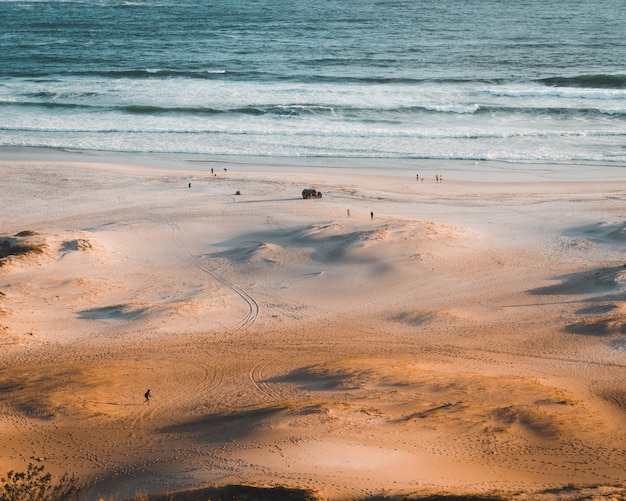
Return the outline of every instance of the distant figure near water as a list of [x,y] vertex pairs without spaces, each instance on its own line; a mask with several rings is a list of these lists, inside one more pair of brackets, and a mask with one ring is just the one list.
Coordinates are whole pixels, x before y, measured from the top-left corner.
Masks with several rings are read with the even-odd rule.
[[351,209],[347,209],[347,217],[351,217],[350,210]]
[[373,220],[374,214],[372,210],[370,214],[372,220]]
[[149,403],[151,394],[150,393],[150,389],[148,389],[144,395],[145,399],[144,405],[146,403],[150,404]]

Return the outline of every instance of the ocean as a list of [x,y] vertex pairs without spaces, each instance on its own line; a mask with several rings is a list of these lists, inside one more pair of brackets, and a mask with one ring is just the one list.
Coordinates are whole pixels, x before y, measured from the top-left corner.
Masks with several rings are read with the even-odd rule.
[[138,153],[281,157],[314,157],[469,160],[526,163],[626,164],[626,2],[622,0],[331,0],[0,0],[0,146],[34,147]]

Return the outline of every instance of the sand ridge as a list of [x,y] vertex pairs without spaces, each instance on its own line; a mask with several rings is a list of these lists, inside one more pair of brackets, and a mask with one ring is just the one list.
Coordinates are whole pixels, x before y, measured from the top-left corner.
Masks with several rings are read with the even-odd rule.
[[[0,162],[0,189],[7,206],[1,217],[7,264],[0,267],[0,471],[39,461],[52,471],[77,473],[98,494],[126,495],[210,484],[245,483],[311,488],[331,500],[419,492],[502,492],[539,499],[539,492],[570,485],[604,495],[625,484],[624,291],[624,215],[621,202],[626,182],[455,182],[452,168],[441,183],[377,174],[294,172],[229,168],[215,172],[82,161],[8,160]],[[310,185],[323,190],[323,199],[303,200],[299,192]],[[40,253],[15,252],[17,243],[36,245]],[[154,396],[148,405],[142,395],[148,387]]]

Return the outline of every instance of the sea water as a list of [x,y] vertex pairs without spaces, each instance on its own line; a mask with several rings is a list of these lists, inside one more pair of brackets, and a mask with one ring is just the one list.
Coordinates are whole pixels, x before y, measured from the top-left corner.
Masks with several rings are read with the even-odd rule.
[[199,0],[0,0],[0,145],[135,152],[255,156],[491,160],[514,162],[626,163],[626,2],[620,0]]

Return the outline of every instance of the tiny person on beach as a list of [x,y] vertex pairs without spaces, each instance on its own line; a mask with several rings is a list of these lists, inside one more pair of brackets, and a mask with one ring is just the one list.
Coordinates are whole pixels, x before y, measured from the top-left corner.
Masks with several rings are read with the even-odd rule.
[[146,403],[150,404],[149,403],[151,394],[150,393],[150,389],[148,389],[144,395],[145,399],[144,405]]

